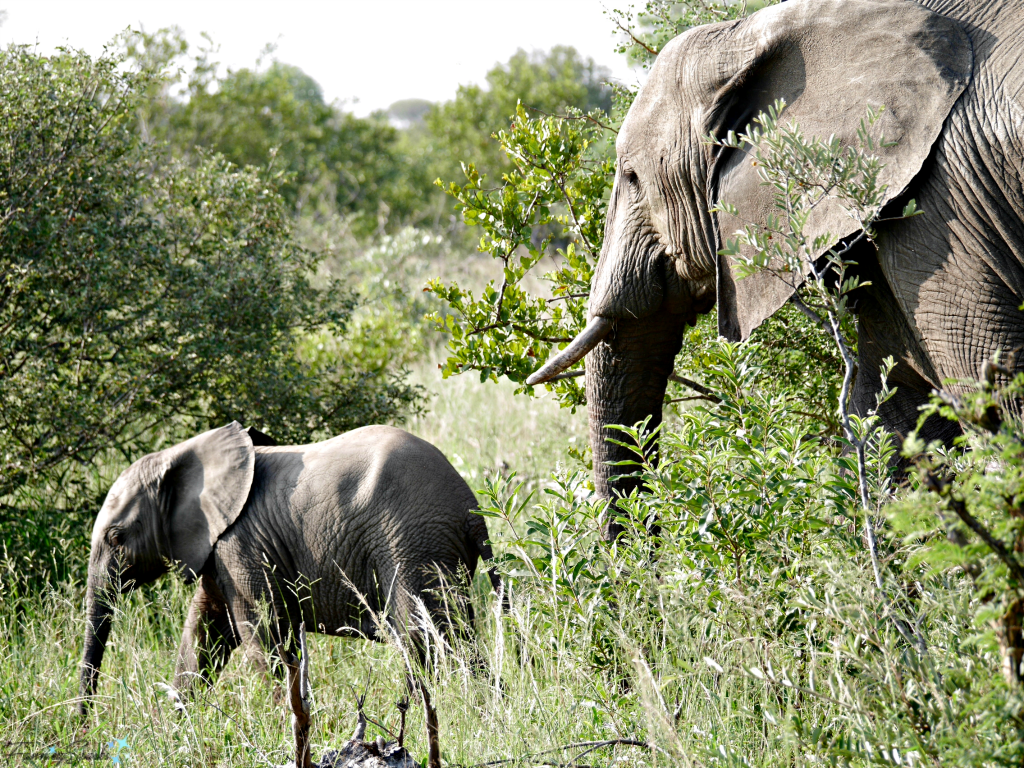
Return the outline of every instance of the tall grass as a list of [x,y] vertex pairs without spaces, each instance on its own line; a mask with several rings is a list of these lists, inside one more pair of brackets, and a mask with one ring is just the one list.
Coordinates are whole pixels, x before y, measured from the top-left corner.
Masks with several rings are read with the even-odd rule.
[[[503,611],[480,573],[472,590],[477,616],[474,630],[445,641],[434,635],[425,679],[440,717],[442,760],[445,765],[663,766],[1017,765],[1024,748],[1021,695],[1001,678],[999,645],[978,611],[985,600],[965,568],[930,567],[921,553],[934,539],[928,528],[935,500],[913,499],[912,536],[886,538],[881,555],[888,592],[875,588],[869,556],[856,534],[856,489],[848,458],[809,435],[800,406],[761,388],[757,344],[717,346],[705,371],[721,402],[684,412],[663,437],[661,466],[638,464],[650,492],[622,502],[624,522],[635,527],[628,538],[609,547],[599,537],[601,506],[587,493],[587,472],[559,454],[568,431],[583,435],[582,419],[545,400],[512,399],[508,391],[465,378],[437,384],[426,367],[415,374],[435,389],[432,418],[417,417],[408,428],[438,443],[480,492],[511,599]],[[0,755],[10,765],[103,765],[280,766],[293,756],[289,720],[280,682],[266,678],[236,652],[217,684],[179,712],[166,694],[191,589],[171,576],[120,601],[92,714],[83,725],[75,714],[83,621],[81,573],[43,592],[30,592],[9,560],[0,582]],[[394,638],[382,643],[310,636],[314,756],[345,741],[354,729],[359,696],[370,719],[397,732],[397,700],[406,694],[407,653]],[[407,745],[417,758],[428,752],[422,716],[411,709]],[[647,745],[606,744],[591,752],[566,745],[625,740]],[[654,539],[643,529],[654,513],[661,530]],[[984,458],[986,476],[998,478],[1000,464]],[[646,439],[634,428],[622,438],[639,444]],[[387,733],[371,722],[368,738]],[[562,464],[553,477],[542,470]]]
[[417,365],[413,370],[411,380],[424,386],[427,392],[427,413],[409,419],[403,427],[438,446],[473,489],[481,488],[486,479],[514,471],[533,488],[542,485],[557,464],[579,466],[579,462],[569,457],[566,449],[586,450],[588,436],[587,413],[563,408],[547,393],[540,391],[533,397],[513,396],[515,385],[503,379],[497,383],[480,381],[478,375],[473,372],[443,380],[435,359]]
[[[60,561],[80,564],[41,592],[35,579],[31,591],[13,559],[0,576],[0,763],[15,765],[111,764],[116,755],[124,765],[279,765],[291,758],[288,713],[272,694],[281,685],[264,679],[236,653],[218,684],[183,714],[175,711],[163,689],[173,677],[177,644],[191,594],[190,588],[169,576],[123,600],[117,611],[94,712],[83,728],[76,718],[77,672],[84,628],[82,612],[85,552],[73,557],[62,551]],[[548,688],[548,675],[567,680],[570,670],[558,668],[558,659],[524,667],[531,674],[498,683],[486,670],[503,668],[510,657],[523,657],[512,638],[530,638],[529,610],[516,610],[520,621],[509,628],[493,614],[493,600],[481,585],[477,593],[478,633],[487,662],[480,668],[480,651],[465,645],[441,657],[430,683],[441,718],[446,761],[473,763],[484,754],[502,756],[532,743],[553,744],[561,733],[575,733],[571,690],[562,688],[557,703],[531,699]],[[515,469],[539,485],[570,438],[585,443],[585,418],[542,398],[513,398],[510,386],[485,384],[465,376],[441,382],[435,363],[422,363],[413,372],[413,379],[427,388],[429,413],[412,418],[405,428],[437,444],[474,488],[486,478]],[[403,655],[392,646],[311,635],[314,694],[314,739],[319,746],[342,743],[354,730],[356,697],[368,685],[367,714],[398,729],[394,702],[405,693]],[[502,712],[512,705],[535,713],[536,732],[520,731],[495,737],[510,721]],[[408,742],[414,754],[426,754],[425,733],[414,727]],[[118,747],[118,739],[127,740],[129,748]]]

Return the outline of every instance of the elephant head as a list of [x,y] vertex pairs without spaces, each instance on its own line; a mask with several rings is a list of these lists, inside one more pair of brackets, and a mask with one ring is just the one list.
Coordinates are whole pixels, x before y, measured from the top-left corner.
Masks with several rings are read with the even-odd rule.
[[[608,209],[604,244],[591,289],[587,329],[527,381],[533,385],[547,380],[586,356],[586,381],[596,490],[603,498],[635,488],[635,480],[608,481],[616,471],[609,463],[633,457],[630,450],[606,441],[609,424],[631,425],[649,416],[651,430],[660,423],[664,394],[685,327],[717,303],[720,334],[731,340],[742,339],[787,301],[798,286],[766,272],[736,282],[727,258],[719,255],[724,238],[747,222],[766,223],[774,204],[772,189],[762,184],[746,153],[710,145],[704,137],[744,131],[754,117],[781,97],[788,105],[783,118],[798,123],[805,135],[834,136],[852,144],[868,107],[885,106],[878,125],[885,139],[899,144],[880,148],[888,200],[898,196],[921,169],[949,111],[968,82],[972,63],[969,40],[955,23],[908,0],[795,0],[760,11],[746,19],[694,28],[669,43],[659,55],[618,133],[616,174]],[[827,248],[855,231],[856,225],[838,205],[825,205],[817,209],[806,227],[812,238],[828,231],[834,238]],[[711,212],[720,199],[737,207],[739,217]],[[615,537],[619,529],[606,523],[606,536]]]
[[255,453],[251,437],[236,421],[172,447],[139,459],[121,474],[110,489],[93,527],[86,597],[87,625],[80,679],[80,709],[84,715],[96,687],[100,667],[110,629],[113,595],[156,579],[172,565],[183,573],[187,581],[197,577],[220,535],[236,520],[247,500],[254,473]]

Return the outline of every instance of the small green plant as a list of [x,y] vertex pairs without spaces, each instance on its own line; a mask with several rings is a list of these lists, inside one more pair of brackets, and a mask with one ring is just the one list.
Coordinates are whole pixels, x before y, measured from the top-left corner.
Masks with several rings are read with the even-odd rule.
[[[1024,374],[1013,375],[1013,364],[1003,365],[998,354],[984,365],[979,382],[947,382],[951,390],[937,393],[921,415],[921,422],[934,415],[959,422],[965,430],[948,451],[938,444],[925,445],[915,434],[905,442],[904,452],[917,466],[916,490],[892,510],[893,525],[916,548],[911,562],[925,564],[938,573],[955,572],[969,576],[976,599],[976,641],[1000,655],[1006,683],[1020,695],[1024,672],[1024,638],[1020,632],[1024,615],[1024,565],[1019,554],[1024,548],[1024,426],[1016,412],[1024,396]],[[1017,702],[1015,718],[1024,723],[1024,711]]]

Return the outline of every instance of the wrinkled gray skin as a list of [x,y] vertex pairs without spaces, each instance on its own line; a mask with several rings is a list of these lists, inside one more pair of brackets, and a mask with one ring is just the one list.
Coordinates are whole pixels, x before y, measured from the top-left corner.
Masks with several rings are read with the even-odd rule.
[[383,426],[363,427],[322,443],[300,446],[253,446],[253,438],[236,422],[134,462],[114,483],[94,524],[87,590],[87,627],[81,673],[82,712],[93,694],[110,628],[112,595],[158,578],[172,564],[197,584],[180,643],[174,686],[186,691],[199,676],[211,681],[240,644],[252,662],[264,667],[266,651],[276,650],[301,620],[318,632],[335,635],[358,633],[373,639],[378,630],[349,585],[354,585],[375,613],[385,610],[393,627],[416,642],[420,639],[415,621],[416,601],[421,599],[443,630],[447,626],[434,593],[440,568],[458,582],[464,572],[472,578],[478,557],[491,558],[487,529],[471,490],[436,447],[399,429]]
[[[886,106],[877,127],[898,145],[879,152],[886,165],[881,180],[889,186],[885,216],[898,215],[906,201],[914,197],[925,215],[879,226],[877,245],[855,249],[862,277],[874,283],[858,296],[859,368],[853,407],[862,414],[875,404],[881,360],[890,354],[898,363],[890,380],[900,391],[881,411],[886,427],[899,437],[915,427],[918,407],[945,378],[976,378],[982,362],[997,350],[1009,351],[1024,343],[1024,172],[1024,2],[1001,0],[884,0],[792,0],[738,21],[699,27],[676,38],[660,53],[617,138],[617,175],[608,210],[605,242],[592,288],[589,309],[591,338],[530,378],[536,384],[588,349],[586,378],[597,493],[629,492],[631,481],[608,482],[616,470],[607,463],[627,458],[627,450],[606,442],[608,424],[632,424],[650,415],[652,428],[660,423],[664,393],[685,326],[717,304],[720,334],[740,341],[791,297],[795,287],[767,273],[737,281],[719,248],[746,221],[764,223],[772,210],[772,197],[743,153],[707,146],[701,137],[745,131],[752,117],[781,97],[788,103],[783,120],[798,122],[805,136],[837,136],[852,145],[867,105]],[[811,235],[830,231],[836,243],[857,233],[835,205],[819,209],[807,226]],[[925,426],[929,438],[951,439],[956,427],[938,420]],[[708,212],[720,199],[737,206],[739,218]],[[620,532],[614,524],[605,529],[610,538]]]

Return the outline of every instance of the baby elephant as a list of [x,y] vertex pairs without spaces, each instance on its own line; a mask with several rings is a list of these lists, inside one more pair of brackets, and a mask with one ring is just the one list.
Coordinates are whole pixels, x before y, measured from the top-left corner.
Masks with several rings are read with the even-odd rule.
[[183,690],[200,674],[211,682],[240,643],[252,661],[264,665],[264,650],[274,650],[301,621],[322,633],[376,635],[377,628],[366,608],[386,617],[396,631],[418,643],[417,604],[421,600],[439,626],[448,626],[435,589],[443,573],[458,581],[474,573],[478,557],[491,558],[487,527],[469,487],[436,447],[401,430],[385,426],[366,426],[318,444],[274,447],[269,439],[234,422],[134,462],[112,485],[93,528],[87,590],[87,627],[81,673],[81,708],[84,713],[94,692],[110,627],[112,594],[152,581],[172,567],[197,584],[181,640],[174,685]]

